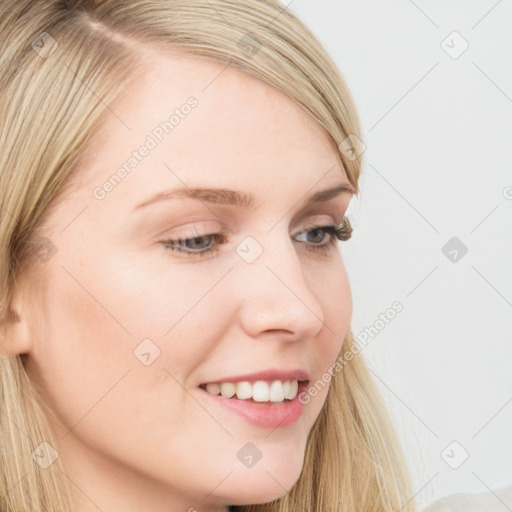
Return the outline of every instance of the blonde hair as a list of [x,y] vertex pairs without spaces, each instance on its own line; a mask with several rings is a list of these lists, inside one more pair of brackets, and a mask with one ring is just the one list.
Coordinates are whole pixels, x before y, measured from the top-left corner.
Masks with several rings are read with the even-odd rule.
[[[48,211],[79,181],[78,164],[82,161],[88,142],[104,115],[113,115],[108,106],[137,74],[145,47],[215,59],[256,77],[285,94],[326,130],[338,150],[349,180],[357,192],[362,163],[338,148],[352,134],[362,139],[359,119],[349,90],[332,59],[308,28],[289,10],[275,0],[104,0],[4,0],[0,6],[0,140],[0,277],[1,287],[0,318],[4,331],[0,361],[0,511],[74,511],[71,488],[59,458],[47,468],[39,467],[30,454],[44,441],[56,447],[47,416],[53,413],[44,404],[44,392],[27,376],[22,355],[6,352],[7,326],[21,273],[37,277],[38,262],[36,256]],[[390,418],[360,353],[333,375],[325,404],[308,437],[302,474],[292,489],[279,499],[266,504],[231,507],[246,512],[415,511],[406,464]],[[344,341],[343,351],[355,342],[350,329]]]

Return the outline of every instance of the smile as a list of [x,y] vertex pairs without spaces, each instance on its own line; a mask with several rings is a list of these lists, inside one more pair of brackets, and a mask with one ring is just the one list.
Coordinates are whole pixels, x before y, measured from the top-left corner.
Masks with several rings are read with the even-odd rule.
[[256,402],[281,402],[294,399],[297,395],[299,384],[297,380],[286,381],[276,380],[270,382],[268,381],[259,380],[253,383],[246,381],[233,383],[229,382],[206,384],[199,386],[212,395],[220,395],[226,398],[231,398],[235,396],[239,399],[244,400],[252,399]]

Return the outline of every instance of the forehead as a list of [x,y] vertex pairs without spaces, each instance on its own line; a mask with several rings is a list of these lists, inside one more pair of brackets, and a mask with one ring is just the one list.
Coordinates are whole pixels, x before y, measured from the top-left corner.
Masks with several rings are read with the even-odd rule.
[[[267,190],[274,183],[293,180],[298,189],[310,188],[320,179],[324,180],[319,186],[328,185],[341,176],[347,179],[335,147],[326,131],[289,98],[262,81],[221,62],[196,56],[148,54],[143,72],[131,86],[110,105],[102,123],[94,134],[85,159],[84,179],[89,192],[107,181],[120,169],[124,167],[122,182],[118,186],[123,189],[123,199],[132,203],[161,187],[182,186],[223,186],[243,189],[260,187],[264,181]],[[152,147],[135,161],[133,155],[144,147]]]

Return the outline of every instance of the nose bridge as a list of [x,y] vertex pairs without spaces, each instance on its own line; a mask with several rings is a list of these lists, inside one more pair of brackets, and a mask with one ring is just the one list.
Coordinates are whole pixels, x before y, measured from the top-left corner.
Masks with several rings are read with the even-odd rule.
[[287,330],[299,337],[313,337],[322,329],[324,317],[321,305],[311,290],[304,275],[303,266],[288,233],[283,234],[283,229],[277,228],[255,236],[249,235],[237,246],[236,251],[239,258],[237,262],[238,298],[242,302],[241,318],[245,325],[245,329],[255,335],[264,330]]

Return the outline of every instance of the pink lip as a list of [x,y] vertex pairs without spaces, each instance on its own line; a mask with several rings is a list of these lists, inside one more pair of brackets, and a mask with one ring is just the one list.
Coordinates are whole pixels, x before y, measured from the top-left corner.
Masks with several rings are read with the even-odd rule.
[[299,419],[303,412],[304,404],[298,399],[301,392],[306,390],[308,383],[303,382],[299,384],[297,395],[294,399],[285,401],[280,403],[274,402],[255,402],[253,399],[243,400],[236,398],[236,394],[233,398],[227,398],[220,395],[213,395],[200,388],[208,397],[220,405],[241,416],[253,425],[269,429],[272,429],[285,427],[295,422]]
[[217,384],[229,382],[240,382],[244,381],[255,382],[260,380],[263,381],[273,381],[277,380],[286,381],[293,381],[291,380],[304,381],[309,380],[309,374],[307,371],[300,369],[290,370],[286,371],[281,369],[272,369],[252,373],[250,374],[224,377],[216,380],[206,382],[203,384],[212,384],[217,383]]

